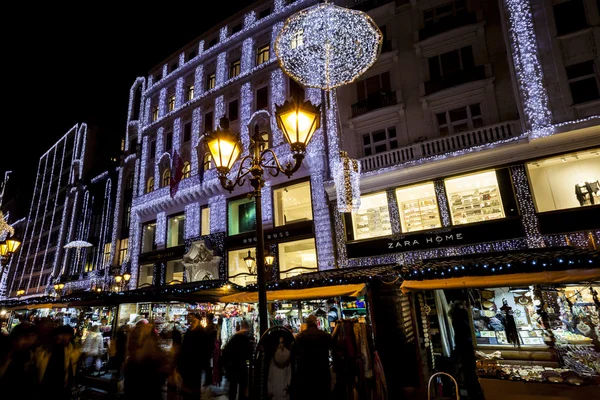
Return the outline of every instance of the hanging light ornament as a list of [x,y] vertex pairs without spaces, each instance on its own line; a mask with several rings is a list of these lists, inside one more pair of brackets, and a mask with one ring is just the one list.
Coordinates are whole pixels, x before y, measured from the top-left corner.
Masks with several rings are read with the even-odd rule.
[[285,23],[275,42],[275,51],[281,67],[285,73],[304,86],[329,90],[352,82],[365,72],[376,60],[381,50],[383,35],[375,23],[366,13],[341,7],[325,2],[302,10],[290,17]]
[[0,212],[0,238],[5,238],[14,235],[14,228],[6,222],[3,214],[1,210]]
[[335,177],[336,186],[339,183],[344,186],[341,188],[337,188],[337,203],[338,211],[346,213],[349,212],[358,211],[360,204],[360,163],[355,159],[349,158],[346,151],[340,151],[341,164],[342,168],[336,168],[336,174],[341,175]]

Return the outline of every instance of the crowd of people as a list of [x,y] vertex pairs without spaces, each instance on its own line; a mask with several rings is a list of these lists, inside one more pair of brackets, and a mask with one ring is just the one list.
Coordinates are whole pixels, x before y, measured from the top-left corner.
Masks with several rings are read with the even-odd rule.
[[[250,394],[249,374],[257,345],[248,323],[244,320],[236,327],[237,331],[222,348],[213,314],[204,315],[190,314],[188,318],[189,327],[184,334],[175,328],[169,334],[172,344],[167,352],[160,344],[163,339],[154,324],[142,318],[133,325],[124,325],[118,328],[110,341],[110,345],[106,345],[97,325],[90,325],[83,340],[78,341],[73,328],[67,325],[60,325],[48,318],[39,320],[35,323],[23,322],[13,328],[9,335],[2,335],[0,346],[0,386],[3,391],[3,398],[47,398],[50,393],[54,399],[70,399],[79,377],[99,368],[100,361],[108,359],[108,369],[115,371],[121,384],[121,395],[128,399],[157,399],[170,398],[199,400],[209,386],[228,386],[228,398],[234,400],[248,399]],[[296,335],[294,349],[294,364],[289,343],[281,340],[272,354],[268,390],[270,399],[277,400],[303,399],[309,397],[318,399],[330,392],[329,356],[332,345],[331,335],[318,329],[315,317],[309,317],[301,333]],[[295,381],[311,382],[310,386],[292,382],[292,363],[295,369]]]

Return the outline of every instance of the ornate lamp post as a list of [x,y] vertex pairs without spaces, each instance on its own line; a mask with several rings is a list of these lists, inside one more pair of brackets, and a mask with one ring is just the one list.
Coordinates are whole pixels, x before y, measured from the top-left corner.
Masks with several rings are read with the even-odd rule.
[[[229,128],[229,121],[226,117],[220,119],[220,127],[206,135],[203,140],[210,152],[222,187],[230,192],[234,190],[236,186],[242,186],[248,178],[253,189],[252,193],[255,202],[256,230],[257,241],[256,248],[256,268],[259,299],[260,334],[264,333],[268,329],[264,245],[262,217],[261,191],[265,182],[263,176],[266,169],[273,178],[281,173],[289,178],[299,169],[303,161],[306,148],[314,133],[320,127],[320,114],[319,109],[309,102],[301,102],[294,100],[284,102],[281,107],[277,107],[276,114],[277,124],[282,131],[291,149],[294,163],[289,162],[282,166],[273,150],[265,149],[267,141],[263,137],[257,125],[250,139],[250,154],[240,160],[235,178],[231,181],[227,176],[242,153],[242,147],[238,136],[232,133]],[[248,259],[247,264],[252,260]]]
[[20,240],[14,239],[7,239],[0,243],[0,259],[1,257],[0,266],[0,278],[2,275],[4,266],[8,265],[14,253],[18,249],[21,244]]

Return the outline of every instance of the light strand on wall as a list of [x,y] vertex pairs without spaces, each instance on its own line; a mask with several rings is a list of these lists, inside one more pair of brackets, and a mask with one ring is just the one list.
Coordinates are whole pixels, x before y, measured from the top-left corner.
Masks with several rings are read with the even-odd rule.
[[253,94],[250,81],[242,84],[240,98],[241,96],[240,119],[240,137],[242,144],[243,151],[242,152],[242,156],[247,155],[250,145],[250,134],[247,126],[250,121],[252,113],[253,105]]
[[531,248],[536,248],[545,247],[543,239],[539,229],[539,224],[532,196],[530,190],[527,176],[524,165],[520,164],[511,166],[510,169],[513,182],[515,189],[517,199],[521,213],[523,226],[526,234],[528,245]]
[[213,116],[214,114],[214,120],[213,125],[214,127],[218,127],[220,125],[220,121],[221,117],[225,116],[225,111],[224,96],[223,95],[219,96],[215,99],[215,100]]
[[166,236],[166,212],[162,211],[157,214],[156,221],[156,232],[154,241],[157,246],[161,246],[165,244]]
[[271,187],[271,182],[266,180],[263,187],[261,190],[261,197],[262,201],[261,202],[263,211],[262,216],[263,223],[266,225],[272,223],[273,219],[273,211]]
[[142,140],[142,151],[140,167],[139,174],[139,178],[138,195],[140,196],[146,193],[146,172],[148,165],[148,155],[149,137],[145,135]]
[[227,216],[226,203],[226,199],[224,195],[217,195],[217,196],[210,197],[208,201],[210,213],[210,233],[225,232],[226,230],[226,220]]
[[[181,145],[181,118],[175,118],[173,125],[172,150],[173,149],[180,149]],[[175,175],[174,171],[173,173],[173,177]]]
[[155,189],[161,187],[160,164],[161,159],[165,155],[164,150],[164,128],[160,127],[157,132],[156,137],[155,161],[154,170],[154,183]]
[[198,107],[192,110],[192,140],[191,163],[191,174],[196,175],[199,170],[199,163],[203,161],[198,159],[198,154],[195,150],[199,143],[200,132],[200,128],[202,120],[202,108]]
[[175,109],[179,109],[185,102],[185,98],[184,83],[185,81],[183,77],[181,77],[177,79],[176,83],[175,104]]
[[123,191],[122,184],[123,186],[123,178],[124,168],[119,167],[117,168],[118,174],[118,179],[117,183],[115,201],[115,205],[113,219],[113,225],[112,230],[111,251],[110,260],[114,260],[115,255],[117,238],[118,234],[118,229],[119,225],[118,222],[120,218],[121,210],[121,198]]
[[223,52],[218,55],[217,61],[216,72],[216,85],[222,86],[226,81],[227,79],[227,52]]
[[[273,117],[276,113],[276,107],[282,105],[285,101],[285,93],[284,76],[283,72],[279,68],[271,72],[270,87],[271,98],[270,99],[270,113]],[[271,136],[273,146],[276,147],[283,143],[284,143],[283,134],[279,128],[278,129],[276,118],[270,118]]]
[[185,205],[185,239],[188,239],[196,237],[200,235],[200,204],[197,202]]
[[159,99],[159,105],[158,103],[159,110],[159,118],[161,118],[167,114],[167,110],[166,106],[167,106],[166,102],[167,94],[167,88],[163,88],[160,90]]
[[450,214],[448,209],[447,194],[446,195],[445,185],[443,180],[435,180],[434,183],[434,189],[437,199],[437,203],[441,218],[442,226],[445,227],[449,227],[451,224]]
[[[339,268],[344,268],[348,266],[349,259],[348,258],[346,244],[346,235],[343,218],[343,214],[338,212],[333,212],[333,219],[337,253],[337,260]],[[334,205],[334,209],[337,210],[337,205]]]
[[396,194],[394,189],[387,189],[386,192],[388,211],[390,219],[390,223],[391,229],[393,235],[397,235],[401,234],[401,227],[400,216]]

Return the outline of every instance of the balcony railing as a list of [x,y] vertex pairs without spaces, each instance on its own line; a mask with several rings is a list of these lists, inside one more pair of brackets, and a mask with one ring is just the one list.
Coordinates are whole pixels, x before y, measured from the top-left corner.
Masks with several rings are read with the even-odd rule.
[[384,107],[395,105],[397,104],[396,93],[395,91],[391,92],[382,92],[378,94],[370,94],[367,98],[360,101],[352,105],[352,118],[356,117],[366,113],[370,111]]
[[486,78],[485,70],[485,66],[481,65],[482,66],[476,66],[469,70],[465,70],[454,73],[435,80],[431,80],[424,83],[426,95],[428,95],[448,88],[466,83],[484,79]]
[[472,13],[467,13],[463,14],[457,15],[451,18],[444,18],[435,23],[433,23],[419,30],[419,40],[421,41],[433,36],[453,29],[462,26],[468,25],[477,22],[476,14]]
[[515,120],[487,126],[445,137],[441,137],[382,153],[366,157],[360,159],[362,171],[367,171],[374,170],[424,158],[443,154],[512,138],[520,135],[520,125],[518,120]]

